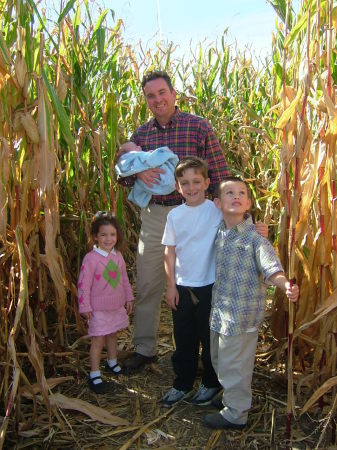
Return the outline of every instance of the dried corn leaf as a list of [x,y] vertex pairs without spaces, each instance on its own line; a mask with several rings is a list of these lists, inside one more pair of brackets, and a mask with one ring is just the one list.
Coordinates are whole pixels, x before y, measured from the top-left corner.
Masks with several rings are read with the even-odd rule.
[[7,214],[6,210],[8,201],[7,192],[7,188],[9,180],[9,171],[10,151],[8,143],[6,139],[0,137],[0,238],[1,236],[5,237],[6,233],[7,221]]
[[58,67],[58,83],[56,87],[56,92],[61,102],[64,102],[65,99],[67,94],[67,85],[64,79],[63,73],[59,66]]
[[[5,416],[3,419],[2,424],[0,430],[0,450],[1,448],[2,450],[5,439],[6,433],[12,408],[14,404],[19,382],[21,369],[16,365],[14,370],[12,387],[8,402],[6,411]],[[14,346],[14,342],[13,337],[9,338],[13,340],[13,348]]]
[[302,409],[300,415],[304,414],[312,405],[328,391],[332,388],[332,387],[337,385],[337,377],[333,377],[328,380],[321,386],[319,387],[305,404]]
[[154,429],[150,429],[144,432],[147,442],[148,445],[152,445],[163,439],[166,440],[173,440],[176,438],[175,437],[169,434],[164,432],[158,428]]
[[301,88],[299,88],[296,96],[289,106],[284,111],[279,119],[276,124],[275,127],[281,129],[285,127],[289,120],[293,117],[296,112],[296,109],[302,95],[302,91]]
[[31,115],[30,113],[23,113],[21,117],[21,122],[29,138],[30,138],[31,142],[36,144],[39,143],[39,133],[38,128],[34,119]]
[[23,88],[25,83],[25,78],[27,74],[27,67],[25,59],[22,54],[20,50],[16,56],[14,64],[16,77],[17,82],[20,87]]
[[20,262],[20,288],[18,301],[16,307],[15,317],[14,324],[11,331],[11,336],[15,336],[17,329],[21,319],[22,314],[28,294],[28,270],[27,270],[25,254],[22,239],[22,229],[18,226],[16,229],[15,234],[17,243]]
[[27,300],[26,305],[26,315],[28,323],[28,328],[29,332],[26,338],[29,359],[33,366],[35,370],[36,377],[40,386],[41,392],[43,396],[48,413],[50,414],[49,400],[48,391],[48,385],[45,377],[44,368],[44,363],[43,358],[35,337],[35,329],[33,321],[33,316]]
[[[74,376],[67,376],[63,377],[51,378],[46,379],[46,383],[47,383],[49,389],[53,389],[56,386],[60,384],[65,382],[74,380]],[[31,398],[31,393],[33,390],[34,394],[36,394],[41,391],[39,383],[35,383],[29,388],[25,386],[21,389],[21,394],[27,398]]]
[[312,320],[303,324],[295,330],[294,334],[294,338],[300,335],[300,333],[317,322],[325,316],[330,312],[337,307],[337,288],[324,302],[321,306],[314,314],[316,315],[315,319]]
[[319,309],[315,312],[316,318],[320,319],[321,318],[332,310],[337,307],[337,289],[335,289],[332,293],[324,302]]
[[38,142],[39,144],[39,179],[40,189],[44,191],[51,188],[53,186],[55,165],[54,142],[53,122],[53,118],[49,101],[43,81],[41,79],[39,82],[38,117],[38,127],[40,138]]
[[75,410],[81,412],[89,417],[94,420],[108,425],[115,426],[123,426],[130,425],[128,421],[117,416],[111,414],[103,408],[98,407],[80,399],[67,397],[59,393],[57,393],[50,396],[50,401],[51,405],[55,405],[59,408],[64,409]]
[[54,192],[48,191],[46,195],[45,212],[45,241],[46,262],[52,278],[53,280],[57,295],[56,297],[57,301],[56,304],[59,320],[62,324],[65,316],[66,302],[65,277],[61,258],[56,249],[55,242],[59,227],[59,215],[56,206],[58,202]]
[[4,68],[8,68],[6,67],[11,64],[11,56],[6,44],[6,42],[4,38],[2,33],[0,33],[0,66]]
[[336,116],[336,109],[334,104],[330,97],[323,81],[319,73],[317,73],[319,81],[320,81],[320,86],[323,92],[324,97],[325,105],[327,109],[330,119],[334,119]]

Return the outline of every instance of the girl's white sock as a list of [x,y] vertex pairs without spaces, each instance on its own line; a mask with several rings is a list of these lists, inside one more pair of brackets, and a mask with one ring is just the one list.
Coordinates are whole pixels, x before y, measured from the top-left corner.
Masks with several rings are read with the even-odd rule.
[[113,368],[113,370],[115,373],[119,373],[121,371],[121,367],[117,364],[117,360],[116,358],[114,359],[108,359],[107,362],[110,368]]
[[90,371],[90,379],[92,379],[96,377],[99,377],[99,379],[94,380],[93,383],[94,385],[102,383],[101,375],[100,370],[96,371]]

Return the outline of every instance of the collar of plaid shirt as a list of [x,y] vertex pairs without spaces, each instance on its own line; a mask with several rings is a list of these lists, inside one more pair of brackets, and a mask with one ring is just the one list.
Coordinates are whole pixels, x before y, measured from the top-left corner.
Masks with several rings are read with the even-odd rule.
[[150,121],[150,127],[154,128],[165,129],[172,127],[179,121],[179,116],[181,116],[181,114],[177,106],[175,106],[175,111],[174,113],[171,117],[168,123],[164,126],[159,124],[159,123],[156,118],[152,118]]

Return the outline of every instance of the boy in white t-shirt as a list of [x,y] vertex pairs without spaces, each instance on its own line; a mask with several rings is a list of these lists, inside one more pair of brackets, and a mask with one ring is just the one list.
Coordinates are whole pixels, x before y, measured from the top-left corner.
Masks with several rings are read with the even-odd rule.
[[[205,193],[209,185],[208,170],[207,162],[197,157],[185,157],[179,161],[175,171],[176,188],[182,195],[186,202],[170,211],[168,215],[162,242],[165,246],[166,301],[172,309],[175,342],[176,348],[172,358],[173,368],[176,376],[172,387],[163,398],[163,406],[168,407],[192,395],[194,382],[197,374],[200,342],[202,346],[201,357],[204,369],[200,386],[191,402],[196,405],[205,405],[210,404],[213,397],[220,391],[221,387],[211,362],[210,349],[210,335],[209,322],[212,294],[212,287],[215,280],[215,252],[214,243],[218,227],[222,219],[222,215],[213,202],[205,198]],[[257,228],[261,234],[267,235],[267,225],[261,224]]]

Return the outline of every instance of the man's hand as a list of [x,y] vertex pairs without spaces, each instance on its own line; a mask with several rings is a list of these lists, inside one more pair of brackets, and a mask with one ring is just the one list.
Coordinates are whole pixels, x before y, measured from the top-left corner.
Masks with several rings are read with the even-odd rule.
[[166,302],[169,306],[171,309],[176,310],[179,302],[179,294],[175,285],[171,287],[167,287],[166,293],[165,294],[165,298]]
[[85,313],[81,313],[81,317],[82,315],[87,321],[88,322],[90,321],[91,317],[91,312],[83,312]]
[[159,185],[160,175],[161,174],[165,173],[165,170],[158,168],[152,168],[154,169],[149,169],[144,171],[137,174],[137,178],[143,181],[150,189],[154,186],[152,185]]
[[127,302],[125,306],[126,308],[127,315],[130,315],[132,313],[133,307],[133,302]]
[[259,221],[254,225],[255,227],[255,231],[263,237],[266,238],[268,238],[268,225]]

